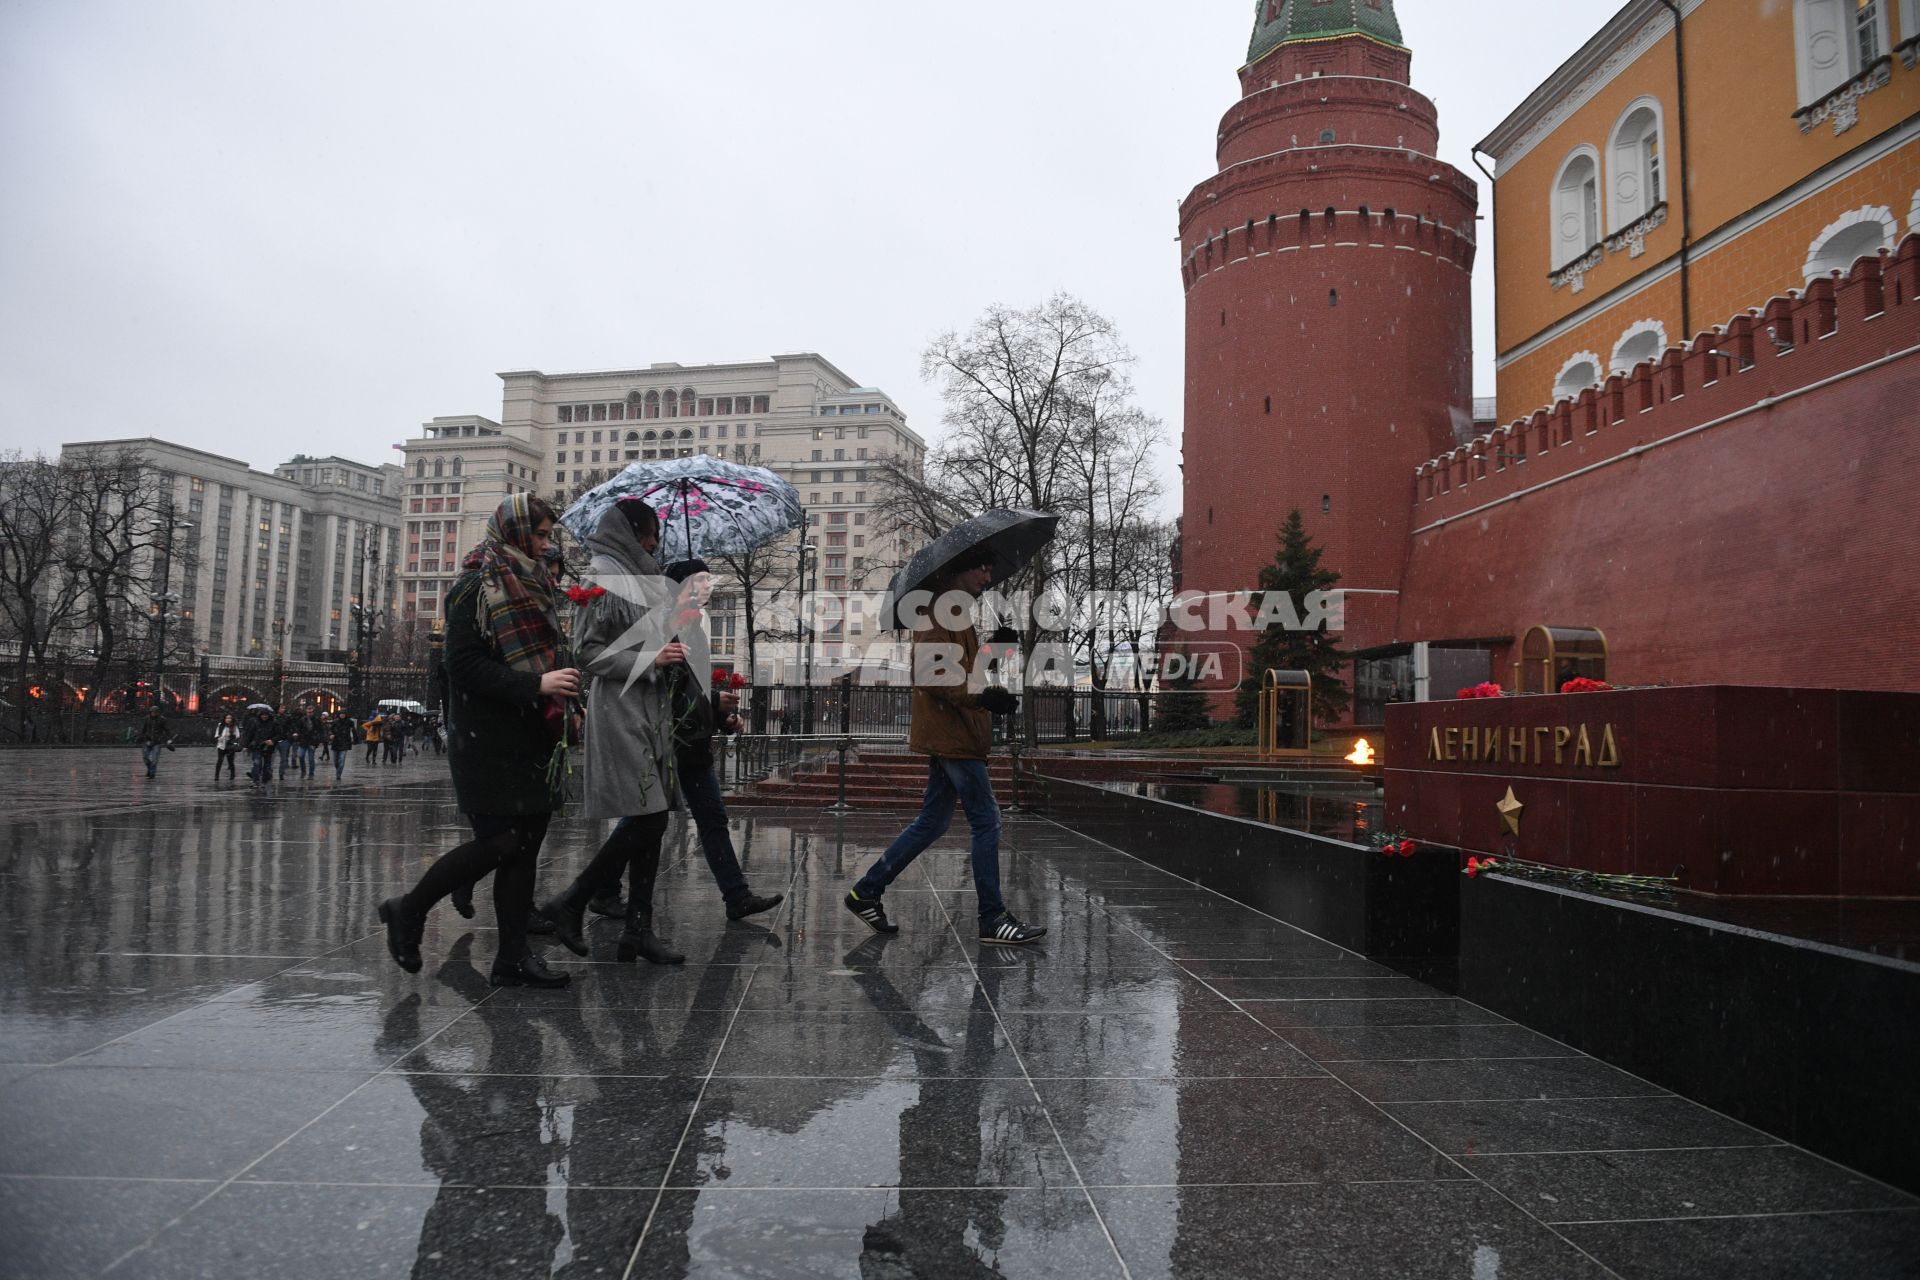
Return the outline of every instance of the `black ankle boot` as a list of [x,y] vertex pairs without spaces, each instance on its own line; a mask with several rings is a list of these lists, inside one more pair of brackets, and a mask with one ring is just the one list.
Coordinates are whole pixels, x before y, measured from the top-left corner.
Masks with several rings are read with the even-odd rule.
[[549,968],[541,956],[530,954],[515,961],[502,957],[496,959],[490,974],[490,985],[494,987],[520,986],[547,989],[564,988],[571,983],[571,975],[556,972]]
[[764,896],[756,895],[749,891],[743,896],[728,903],[726,909],[727,918],[736,921],[771,910],[784,901],[784,894],[776,894]]
[[617,957],[622,963],[630,963],[640,956],[657,965],[672,965],[684,963],[685,956],[671,950],[653,930],[651,916],[634,913],[629,915],[626,927],[618,944]]
[[378,908],[378,917],[386,928],[388,949],[393,959],[407,973],[417,973],[423,968],[419,945],[424,922],[415,920],[406,907],[404,897],[396,896],[383,901]]
[[585,906],[575,887],[539,905],[539,913],[552,923],[552,935],[577,956],[588,956],[590,948],[584,936],[585,920]]

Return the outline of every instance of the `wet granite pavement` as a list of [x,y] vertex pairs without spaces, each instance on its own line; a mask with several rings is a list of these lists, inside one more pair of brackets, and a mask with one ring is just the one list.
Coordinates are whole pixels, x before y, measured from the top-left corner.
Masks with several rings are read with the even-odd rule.
[[[280,785],[266,793],[204,780],[202,752],[177,752],[149,784],[133,751],[0,754],[0,930],[0,1275],[27,1277],[697,1276],[1568,1277],[1920,1276],[1920,1204],[1905,1196],[1039,818],[1008,819],[1004,879],[1010,905],[1053,933],[1039,950],[984,949],[974,941],[963,821],[888,895],[901,935],[876,939],[840,908],[838,898],[905,818],[759,809],[734,824],[754,886],[790,896],[761,926],[726,922],[703,862],[675,824],[656,902],[663,929],[690,957],[679,970],[613,964],[614,923],[600,922],[566,992],[489,991],[492,930],[441,909],[426,935],[426,971],[406,976],[388,961],[373,911],[464,831],[439,760]],[[549,838],[543,884],[556,885],[592,853],[600,828],[566,817]]]

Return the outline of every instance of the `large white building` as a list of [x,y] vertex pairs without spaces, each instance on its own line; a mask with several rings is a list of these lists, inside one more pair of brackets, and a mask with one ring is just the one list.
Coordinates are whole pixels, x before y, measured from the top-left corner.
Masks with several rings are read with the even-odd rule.
[[[877,528],[878,462],[892,456],[917,469],[927,447],[889,396],[856,382],[819,355],[802,352],[755,363],[690,366],[663,362],[646,368],[549,375],[538,371],[503,372],[503,408],[499,422],[473,416],[436,418],[405,446],[404,549],[399,576],[403,625],[438,628],[461,555],[474,544],[500,498],[518,490],[536,493],[560,509],[581,491],[613,475],[630,462],[704,453],[770,468],[797,486],[809,515],[808,539],[818,552],[809,565],[809,594],[818,618],[813,656],[815,679],[833,675],[856,659],[897,664],[903,655],[889,637],[876,646],[868,595],[881,589],[901,554]],[[740,583],[723,584],[712,610],[716,658],[722,665],[744,667],[747,649]],[[805,664],[800,646],[789,640],[761,639],[755,682],[798,682]],[[773,618],[797,606],[798,584],[790,567],[756,593],[756,607]],[[787,565],[793,565],[799,537],[781,544]]]
[[162,505],[170,502],[176,523],[170,560],[151,566],[156,595],[163,576],[167,593],[180,597],[174,608],[180,629],[199,653],[305,660],[310,653],[353,647],[353,605],[365,602],[389,610],[397,598],[401,470],[392,464],[375,466],[337,457],[297,457],[266,475],[237,460],[152,438],[74,442],[62,446],[62,456],[133,451],[159,475]]

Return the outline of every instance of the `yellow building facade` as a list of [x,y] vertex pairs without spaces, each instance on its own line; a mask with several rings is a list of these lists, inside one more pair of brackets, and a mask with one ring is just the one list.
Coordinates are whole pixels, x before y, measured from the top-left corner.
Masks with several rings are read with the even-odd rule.
[[1633,0],[1475,149],[1493,161],[1499,418],[1510,422],[1650,358],[1828,271],[1840,270],[1920,229],[1920,0]]

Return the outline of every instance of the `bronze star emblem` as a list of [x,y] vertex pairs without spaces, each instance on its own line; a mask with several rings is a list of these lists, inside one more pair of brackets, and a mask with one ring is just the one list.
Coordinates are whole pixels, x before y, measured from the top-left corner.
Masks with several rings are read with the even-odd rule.
[[1525,806],[1516,796],[1510,785],[1503,799],[1497,803],[1496,807],[1500,814],[1504,827],[1509,834],[1516,836],[1520,835],[1520,825]]

